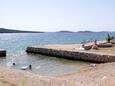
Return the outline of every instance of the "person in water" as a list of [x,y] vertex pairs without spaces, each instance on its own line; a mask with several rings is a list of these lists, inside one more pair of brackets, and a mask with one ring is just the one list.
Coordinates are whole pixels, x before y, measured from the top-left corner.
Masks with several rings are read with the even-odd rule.
[[30,63],[29,67],[30,71],[32,69],[32,65]]

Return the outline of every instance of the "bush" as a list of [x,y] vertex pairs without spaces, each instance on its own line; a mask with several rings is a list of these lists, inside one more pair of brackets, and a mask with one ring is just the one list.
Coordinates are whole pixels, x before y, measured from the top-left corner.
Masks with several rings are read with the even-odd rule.
[[109,33],[106,39],[107,42],[110,43],[110,41],[114,39],[114,36],[110,36]]

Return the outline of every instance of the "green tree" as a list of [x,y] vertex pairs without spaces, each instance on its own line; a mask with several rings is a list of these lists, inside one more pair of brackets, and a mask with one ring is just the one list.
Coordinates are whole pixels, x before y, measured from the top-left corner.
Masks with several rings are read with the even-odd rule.
[[109,33],[106,39],[109,44],[111,40],[114,39],[114,36],[110,36]]

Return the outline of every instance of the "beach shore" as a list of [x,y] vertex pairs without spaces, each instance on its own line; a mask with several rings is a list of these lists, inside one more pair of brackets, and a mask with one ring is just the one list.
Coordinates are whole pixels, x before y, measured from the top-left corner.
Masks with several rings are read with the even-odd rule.
[[12,69],[1,67],[0,68],[0,86],[76,86],[76,84],[72,82],[67,80],[54,77],[48,76],[42,76],[37,74],[33,74],[26,71],[16,70],[17,69]]
[[111,63],[97,64],[96,68],[90,67],[90,66],[86,68],[82,71],[81,70],[78,74],[78,72],[69,73],[57,76],[42,76],[37,74],[33,74],[28,72],[19,70],[6,68],[2,67],[0,67],[0,86],[114,86],[115,82],[114,83],[115,77],[115,62],[113,62]]
[[[86,67],[82,70],[78,72],[79,71],[68,73],[58,75],[50,76],[43,76],[38,74],[34,74],[26,71],[24,71],[13,69],[8,68],[0,67],[0,86],[114,86],[115,84],[114,79],[115,81],[115,62],[110,62],[112,63],[106,63],[96,64],[96,67],[91,67],[90,65]],[[48,45],[40,46],[38,47],[47,48],[60,50],[77,51],[78,49],[78,52],[81,45],[82,44],[80,44],[62,45],[54,44],[56,45]],[[85,52],[91,52],[101,54],[109,54],[113,55],[114,54],[115,46],[109,48],[101,48],[98,50],[90,50]]]

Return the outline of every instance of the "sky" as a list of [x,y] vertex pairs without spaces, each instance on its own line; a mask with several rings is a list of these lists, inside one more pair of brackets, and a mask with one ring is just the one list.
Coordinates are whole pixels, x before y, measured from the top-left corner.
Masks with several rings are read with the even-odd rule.
[[77,31],[85,30],[98,31],[115,31],[115,0],[0,0],[0,27],[3,28],[13,29],[20,30],[42,31],[58,31],[62,30]]

